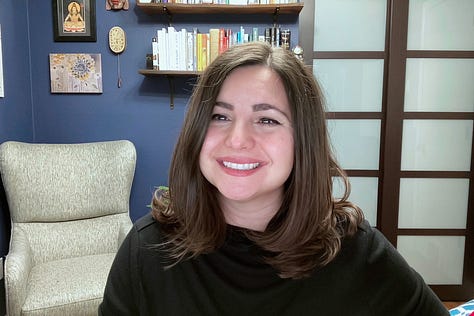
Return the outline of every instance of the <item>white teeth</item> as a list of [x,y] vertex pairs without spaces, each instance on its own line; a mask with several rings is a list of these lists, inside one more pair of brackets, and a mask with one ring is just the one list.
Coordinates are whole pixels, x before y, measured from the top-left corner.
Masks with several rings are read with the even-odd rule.
[[254,163],[240,164],[229,162],[224,161],[223,163],[225,167],[238,170],[249,170],[257,168],[259,165],[259,163]]

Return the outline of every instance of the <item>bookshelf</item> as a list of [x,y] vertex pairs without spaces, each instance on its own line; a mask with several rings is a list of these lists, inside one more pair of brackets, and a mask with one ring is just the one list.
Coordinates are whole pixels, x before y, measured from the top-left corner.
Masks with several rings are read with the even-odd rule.
[[[279,15],[283,14],[298,15],[303,8],[304,3],[302,2],[287,4],[272,4],[238,5],[212,4],[187,4],[165,3],[142,3],[137,0],[136,7],[149,15],[157,15],[164,14],[168,16],[170,22],[173,15],[179,14],[186,15],[191,14],[195,15],[218,14],[260,14],[273,15],[274,25]],[[199,76],[201,72],[197,71],[167,70],[139,69],[138,73],[146,77],[167,76],[170,87],[170,108],[174,108],[174,92],[173,77],[188,77]]]

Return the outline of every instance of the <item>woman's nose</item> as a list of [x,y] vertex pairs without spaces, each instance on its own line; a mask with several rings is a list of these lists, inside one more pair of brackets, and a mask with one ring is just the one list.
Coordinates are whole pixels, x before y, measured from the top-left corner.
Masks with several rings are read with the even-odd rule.
[[249,124],[242,122],[237,122],[231,125],[233,126],[228,130],[228,134],[226,138],[226,145],[234,149],[248,149],[253,147],[255,142],[251,124]]

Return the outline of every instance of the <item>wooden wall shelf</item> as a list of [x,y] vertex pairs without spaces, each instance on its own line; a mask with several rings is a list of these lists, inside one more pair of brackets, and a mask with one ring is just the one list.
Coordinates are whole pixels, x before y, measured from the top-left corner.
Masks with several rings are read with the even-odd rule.
[[143,3],[137,2],[135,5],[149,15],[158,14],[239,14],[299,14],[303,7],[303,3],[281,4],[245,5],[234,5],[212,4],[193,4],[151,3]]
[[138,69],[138,73],[148,77],[166,77],[168,80],[170,92],[170,109],[174,109],[174,86],[173,77],[195,77],[199,76],[202,72],[194,71],[185,71],[169,70],[165,70],[159,71],[161,70],[143,69]]
[[195,71],[188,71],[168,70],[161,70],[143,69],[139,69],[138,72],[143,75],[146,76],[168,76],[183,77],[187,77],[198,76],[202,73],[201,72]]

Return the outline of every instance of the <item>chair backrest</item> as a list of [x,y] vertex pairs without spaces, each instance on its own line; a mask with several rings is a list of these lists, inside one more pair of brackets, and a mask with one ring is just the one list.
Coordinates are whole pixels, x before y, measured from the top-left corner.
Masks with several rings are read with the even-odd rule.
[[0,170],[13,223],[42,222],[57,222],[93,218],[110,214],[128,213],[131,187],[135,171],[136,155],[135,146],[129,141],[125,140],[71,144],[37,144],[9,141],[0,144]]
[[0,145],[0,170],[9,206],[12,224],[11,248],[15,242],[27,241],[34,264],[73,257],[116,252],[131,224],[129,213],[129,202],[136,161],[136,149],[130,141],[121,140],[117,141],[71,144],[35,144],[9,141]]

